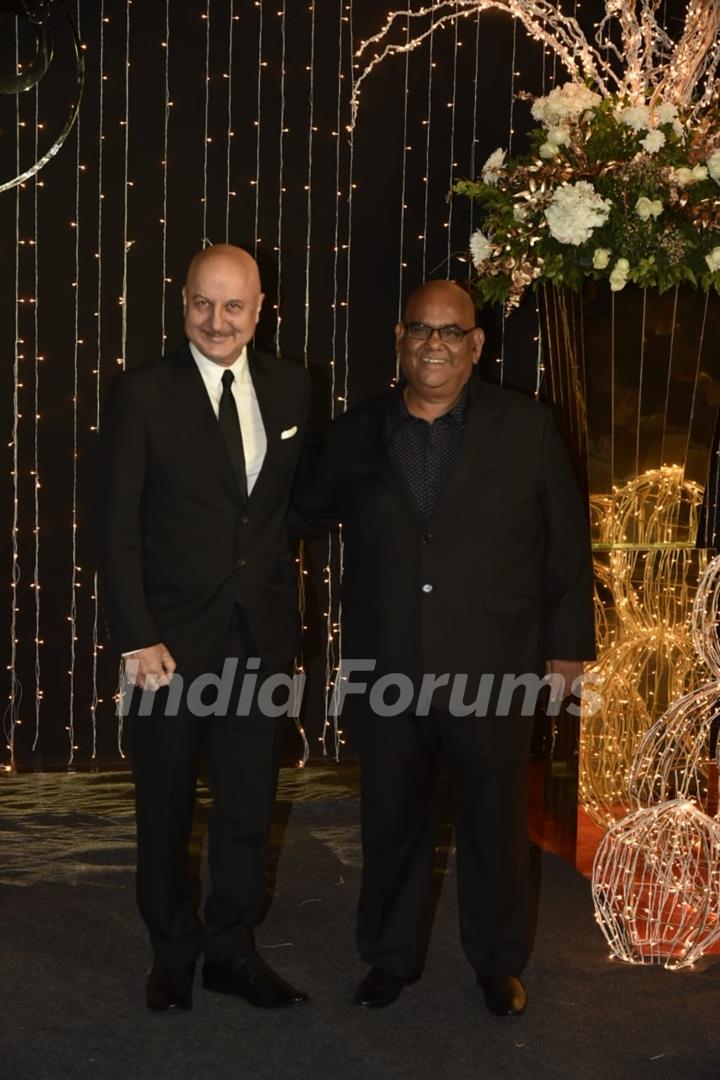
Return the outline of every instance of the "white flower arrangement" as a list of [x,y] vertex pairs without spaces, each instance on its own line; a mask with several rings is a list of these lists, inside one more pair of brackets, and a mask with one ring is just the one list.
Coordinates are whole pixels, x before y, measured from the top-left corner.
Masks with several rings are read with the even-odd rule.
[[516,305],[527,287],[540,279],[578,288],[584,277],[606,278],[615,292],[630,282],[663,290],[683,282],[720,291],[720,132],[716,111],[703,118],[694,118],[671,102],[634,103],[598,94],[584,85],[570,82],[533,101],[532,116],[541,123],[530,135],[531,153],[523,158],[509,158],[498,149],[486,161],[478,181],[460,181],[454,190],[478,201],[483,216],[482,227],[470,240],[476,275],[475,289],[480,301],[504,302],[509,309]]

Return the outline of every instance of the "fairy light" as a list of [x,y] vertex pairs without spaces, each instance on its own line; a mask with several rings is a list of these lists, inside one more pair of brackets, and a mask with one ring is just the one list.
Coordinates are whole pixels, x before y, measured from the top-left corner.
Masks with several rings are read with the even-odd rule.
[[126,366],[127,348],[127,303],[128,281],[128,252],[129,248],[128,235],[129,189],[130,184],[129,177],[130,80],[131,0],[126,0],[125,17],[125,72],[124,95],[124,127],[123,208],[122,288],[121,301],[121,365],[124,371]]
[[227,98],[227,124],[226,147],[226,196],[225,219],[225,241],[229,243],[230,233],[231,168],[231,153],[233,133],[232,114],[233,59],[233,41],[235,17],[234,12],[234,0],[230,0],[229,11],[228,44]]
[[[450,161],[449,168],[449,190],[451,190],[454,182],[454,170],[456,166],[455,157],[455,139],[457,92],[458,60],[459,44],[459,23],[455,22],[454,27],[453,56],[452,87],[452,97],[449,106],[451,113],[451,118],[449,142]],[[450,278],[451,272],[452,226],[454,202],[450,199],[448,212],[447,233],[446,278]]]
[[711,743],[720,700],[720,646],[717,635],[718,605],[720,598],[720,557],[716,557],[707,566],[699,583],[692,610],[692,645],[711,680],[674,702],[646,734],[639,747],[630,772],[628,790],[631,807],[645,807],[674,798],[690,800],[709,812],[713,801],[717,810],[718,791],[709,792],[709,781],[712,761]]
[[[14,321],[13,390],[13,410],[11,434],[12,460],[12,496],[13,500],[11,546],[11,569],[10,658],[8,667],[10,679],[9,701],[3,716],[3,725],[9,757],[9,769],[15,769],[15,738],[22,691],[17,675],[17,597],[20,572],[18,537],[19,515],[19,417],[20,357],[20,208],[21,186],[17,186],[15,194],[15,245],[14,284],[15,298]],[[16,175],[20,175],[20,150],[21,128],[20,95],[16,95],[15,118],[16,158]],[[19,65],[17,18],[15,24],[15,55],[16,71]]]
[[206,11],[202,17],[205,22],[205,65],[204,88],[204,128],[203,151],[203,190],[202,203],[203,207],[202,222],[202,243],[205,248],[208,235],[207,221],[208,203],[208,160],[210,139],[209,134],[210,63],[211,6],[211,0],[206,0]]
[[[349,19],[342,13],[349,8],[344,0],[338,0],[338,62],[335,131],[335,181],[332,325],[332,342],[330,366],[330,391],[331,415],[335,416],[338,398],[342,398],[341,404],[346,408],[347,390],[347,338],[345,350],[345,370],[342,396],[337,393],[337,366],[339,331],[338,314],[340,303],[340,246],[341,148],[340,133],[342,129],[345,31]],[[326,648],[323,724],[319,739],[324,757],[328,755],[327,740],[332,726],[336,757],[339,749],[338,718],[333,709],[333,692],[341,661],[340,623],[334,617],[336,603],[333,576],[336,559],[342,574],[343,556],[342,530],[336,538],[331,532],[328,541],[328,560],[325,570],[324,584],[327,590],[327,607],[325,612]],[[348,206],[349,210],[352,192],[352,167],[350,167]],[[350,226],[348,225],[348,243],[350,235]],[[347,331],[347,305],[345,313]]]
[[164,95],[163,128],[162,189],[161,248],[162,281],[161,286],[161,351],[164,351],[167,338],[166,331],[166,310],[168,277],[167,272],[168,203],[168,179],[169,123],[171,107],[169,77],[170,53],[171,48],[170,7],[171,0],[165,0],[164,58]]
[[676,798],[653,807],[636,811],[614,825],[602,839],[595,855],[592,877],[592,891],[596,919],[614,956],[633,964],[660,963],[669,970],[690,967],[720,939],[720,822],[699,810],[693,803]]
[[429,36],[427,107],[427,118],[425,122],[425,148],[426,152],[425,159],[424,194],[421,265],[423,269],[423,277],[427,276],[427,243],[429,211],[430,165],[431,133],[433,79],[433,73],[435,65],[434,58],[434,31]]
[[260,1],[257,5],[259,22],[258,27],[258,56],[257,79],[257,109],[256,132],[256,165],[254,186],[255,190],[254,248],[254,253],[257,258],[258,252],[259,235],[260,179],[261,151],[261,110],[263,69],[264,65],[263,54],[263,34],[264,30],[263,19],[263,5]]
[[702,682],[701,663],[694,650],[691,622],[694,576],[706,566],[706,553],[695,551],[689,538],[696,534],[703,489],[684,478],[682,468],[667,466],[648,472],[613,490],[612,496],[591,496],[596,576],[611,597],[612,605],[597,603],[598,661],[591,669],[602,694],[602,709],[581,718],[579,799],[590,816],[597,824],[607,827],[627,811],[630,778],[642,741],[668,705]]
[[[33,582],[35,627],[34,642],[35,720],[35,728],[32,746],[33,752],[38,748],[40,735],[40,716],[43,693],[41,686],[40,626],[41,608],[40,585],[40,528],[39,501],[40,479],[39,448],[39,406],[40,372],[39,341],[39,208],[38,203],[39,181],[36,173],[33,185],[33,350],[34,372],[33,395],[33,527],[34,539]],[[34,90],[34,159],[39,160],[39,85]]]
[[[74,306],[72,426],[71,520],[71,561],[69,625],[69,676],[68,714],[69,766],[74,763],[75,740],[75,697],[77,625],[77,592],[79,588],[77,558],[77,534],[78,524],[77,507],[78,485],[78,408],[80,325],[79,315],[80,307],[80,240],[81,224],[80,217],[81,195],[81,119],[79,115],[75,128],[76,136],[74,234]],[[80,0],[77,1],[77,25],[80,32]]]
[[[400,210],[399,217],[399,265],[397,319],[401,321],[404,293],[404,278],[407,265],[405,258],[405,250],[407,171],[408,139],[408,122],[409,80],[410,57],[408,51],[405,55],[403,94],[403,122],[402,145]],[[395,382],[399,380],[400,373],[399,358],[396,350],[395,375]],[[409,19],[406,26],[406,40],[409,41]],[[411,0],[407,1],[407,12],[411,11]]]
[[[99,40],[98,57],[98,150],[97,173],[98,182],[97,205],[97,224],[96,333],[95,402],[95,422],[92,430],[98,433],[100,428],[100,417],[102,362],[103,243],[104,185],[104,90],[106,78],[105,67],[105,29],[108,19],[105,13],[105,0],[100,1],[98,35]],[[92,743],[91,756],[94,761],[97,756],[97,725],[100,700],[98,688],[98,660],[101,649],[99,621],[100,617],[99,586],[98,573],[94,570],[92,592],[91,667],[91,698],[89,707]]]
[[281,332],[282,316],[281,301],[282,297],[283,247],[284,170],[285,121],[286,99],[286,0],[282,0],[281,10],[277,13],[281,20],[281,61],[280,94],[279,147],[278,217],[277,224],[277,291],[276,306],[277,321],[276,348],[278,355],[281,355]]
[[[315,49],[316,16],[314,0],[310,5],[310,54],[309,77],[309,117],[307,143],[308,169],[307,176],[305,286],[303,357],[305,369],[309,364],[310,296],[310,283],[312,228],[313,151],[315,131],[315,80]],[[301,625],[305,630],[306,604],[306,596],[305,579],[307,575],[305,563],[305,544],[301,541],[299,546],[298,567],[299,604],[300,608]],[[303,753],[298,765],[303,768],[310,757],[310,745],[299,715],[295,716],[295,723],[303,743]],[[304,658],[302,652],[299,661],[295,666],[295,674],[304,673]]]
[[314,123],[315,115],[315,31],[316,27],[315,18],[315,2],[312,0],[310,7],[310,55],[309,88],[309,117],[307,143],[308,170],[307,174],[306,223],[304,322],[303,354],[305,367],[308,368],[309,358],[310,296],[311,247],[312,239],[312,197],[313,175],[313,151],[315,131]]
[[[480,11],[476,15],[474,50],[473,97],[472,138],[470,157],[470,176],[475,178],[477,174],[478,115],[479,90],[480,40]],[[471,199],[470,208],[470,232],[474,231],[475,211],[475,202]],[[472,262],[468,259],[468,279],[472,273]]]
[[[391,56],[414,50],[438,30],[482,11],[492,8],[503,10],[522,23],[531,38],[547,44],[555,51],[573,77],[591,79],[603,94],[618,87],[618,79],[609,63],[587,40],[576,20],[565,15],[548,0],[440,0],[440,2],[409,12],[402,10],[389,13],[381,30],[361,43],[355,53],[361,63],[361,69],[355,83],[352,100],[353,124],[356,120],[362,85],[379,64]],[[409,41],[394,44],[391,39],[395,23],[404,17],[417,25]],[[645,6],[649,6],[650,0],[643,0]]]

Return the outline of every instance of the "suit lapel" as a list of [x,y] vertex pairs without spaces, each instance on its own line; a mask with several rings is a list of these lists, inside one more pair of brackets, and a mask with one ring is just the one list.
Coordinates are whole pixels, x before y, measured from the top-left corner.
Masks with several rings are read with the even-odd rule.
[[188,346],[185,342],[172,357],[172,388],[178,413],[182,417],[188,440],[193,445],[202,447],[211,465],[220,477],[230,496],[237,502],[243,502],[237,479],[216,417],[203,380]]
[[265,431],[267,443],[265,456],[251,493],[250,500],[264,487],[272,470],[277,438],[280,428],[278,408],[284,390],[283,381],[275,377],[275,373],[272,369],[271,361],[257,353],[254,349],[249,346],[247,351],[249,369]]
[[397,500],[415,520],[422,524],[425,520],[405,478],[395,461],[390,451],[391,427],[391,415],[396,402],[397,389],[379,399],[378,405],[376,434],[376,451],[379,463],[379,475]]
[[440,495],[433,517],[442,513],[457,499],[466,500],[468,496],[467,482],[472,473],[492,467],[494,460],[494,449],[498,441],[498,425],[500,421],[500,411],[494,404],[481,379],[474,372],[471,377],[462,438],[456,458],[447,481]]

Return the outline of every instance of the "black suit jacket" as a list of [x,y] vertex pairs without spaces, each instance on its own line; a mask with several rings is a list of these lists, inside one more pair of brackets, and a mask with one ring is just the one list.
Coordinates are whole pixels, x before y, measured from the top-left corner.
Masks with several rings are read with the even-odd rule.
[[472,683],[483,673],[543,673],[545,659],[592,659],[594,655],[592,572],[587,511],[581,500],[567,456],[546,406],[512,391],[502,390],[473,376],[470,386],[463,438],[455,464],[432,518],[425,520],[388,452],[388,424],[395,390],[351,410],[331,424],[327,449],[303,502],[305,520],[339,519],[343,526],[344,552],[342,657],[377,659],[377,672],[403,672],[415,680],[424,673],[468,674]]
[[207,391],[187,342],[172,355],[123,372],[112,384],[104,412],[100,438],[100,534],[102,593],[110,634],[121,653],[163,641],[176,660],[179,673],[192,675],[213,669],[219,661],[236,599],[243,603],[260,657],[271,667],[285,668],[298,648],[297,571],[287,542],[286,515],[309,405],[309,381],[304,370],[296,364],[248,348],[248,362],[267,436],[267,453],[249,500],[243,500]]

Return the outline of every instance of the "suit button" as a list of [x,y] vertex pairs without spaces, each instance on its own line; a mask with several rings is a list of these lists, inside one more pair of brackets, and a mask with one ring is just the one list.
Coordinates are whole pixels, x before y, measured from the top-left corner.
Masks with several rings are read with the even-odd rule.
[[430,594],[433,590],[433,585],[428,583],[424,584],[423,583],[422,589],[423,593]]
[[239,567],[243,567],[247,564],[245,558],[241,558],[237,560],[237,564]]
[[430,544],[432,541],[432,534],[428,533],[422,536],[422,542],[425,544]]
[[240,518],[240,522],[243,526],[244,525],[248,524],[248,517],[244,515]]

